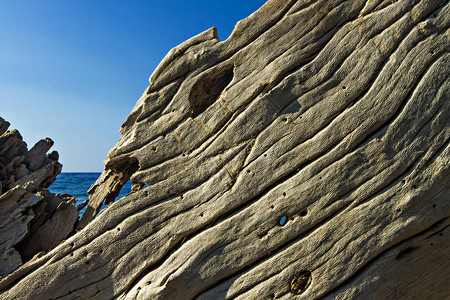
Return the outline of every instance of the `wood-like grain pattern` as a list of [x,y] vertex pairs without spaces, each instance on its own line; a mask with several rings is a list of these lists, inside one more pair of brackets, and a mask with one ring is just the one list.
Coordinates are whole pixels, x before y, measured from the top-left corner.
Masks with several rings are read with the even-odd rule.
[[[293,1],[269,0],[260,10],[237,24],[233,34],[224,42],[219,41],[214,27],[171,50],[150,78],[151,83],[121,128],[122,137],[105,160],[105,171],[90,191],[88,210],[79,224],[79,232],[54,250],[0,281],[1,296],[11,299],[304,299],[328,298],[349,299],[409,299],[413,297],[441,299],[449,296],[450,263],[448,258],[450,214],[449,38],[450,4],[443,0],[305,0]],[[129,178],[136,191],[114,203],[95,217],[105,198],[117,192]]]

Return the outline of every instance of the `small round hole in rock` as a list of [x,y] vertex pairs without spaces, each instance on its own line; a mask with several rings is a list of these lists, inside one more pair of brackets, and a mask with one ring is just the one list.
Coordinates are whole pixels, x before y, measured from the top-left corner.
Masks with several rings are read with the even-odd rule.
[[309,271],[302,271],[298,273],[293,277],[293,278],[290,285],[291,292],[295,294],[300,294],[304,292],[309,286],[312,280],[311,272]]
[[287,219],[288,220],[286,216],[282,216],[279,221],[279,223],[282,227],[283,226],[287,223]]
[[299,217],[305,217],[308,213],[308,211],[306,210],[302,210],[304,211],[301,211],[299,215],[301,216]]

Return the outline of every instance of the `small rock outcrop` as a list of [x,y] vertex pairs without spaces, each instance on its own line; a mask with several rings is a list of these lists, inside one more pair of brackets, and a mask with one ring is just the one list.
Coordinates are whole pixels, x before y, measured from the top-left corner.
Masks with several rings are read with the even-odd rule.
[[69,195],[52,194],[47,189],[55,180],[57,175],[61,172],[62,166],[58,161],[58,153],[54,151],[47,154],[53,143],[52,139],[46,138],[38,142],[32,149],[28,150],[26,144],[17,130],[6,131],[10,124],[0,117],[0,267],[0,276],[6,276],[31,259],[36,255],[40,256],[54,248],[74,231],[74,227],[78,219],[78,209],[75,207],[77,200]]
[[[214,28],[201,33],[171,50],[150,77],[151,83],[121,127],[121,139],[105,159],[105,171],[90,189],[86,212],[77,226],[79,231],[52,251],[7,276],[0,283],[1,296],[7,299],[385,299],[445,299],[450,297],[450,261],[447,256],[450,245],[450,55],[449,50],[450,3],[445,0],[270,0],[255,13],[238,23],[228,40],[220,41]],[[121,188],[129,179],[133,183],[134,192],[115,202]],[[112,204],[99,214],[103,203]]]

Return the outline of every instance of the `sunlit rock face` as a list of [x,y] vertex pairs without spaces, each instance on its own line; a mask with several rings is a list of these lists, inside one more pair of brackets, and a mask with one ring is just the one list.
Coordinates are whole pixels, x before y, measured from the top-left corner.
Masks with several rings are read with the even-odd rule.
[[[433,0],[383,1],[334,0],[302,1],[271,0],[249,17],[239,22],[231,36],[220,42],[213,27],[171,50],[150,77],[150,84],[121,128],[122,137],[106,158],[104,172],[91,188],[86,212],[78,225],[79,232],[49,253],[0,282],[0,288],[6,298],[34,299],[65,298],[112,299],[314,299],[318,298],[365,299],[447,298],[450,273],[448,256],[450,213],[449,39],[450,7],[448,1]],[[115,199],[128,179],[133,182],[133,192],[120,200]],[[99,208],[105,203],[113,203],[98,215]]]

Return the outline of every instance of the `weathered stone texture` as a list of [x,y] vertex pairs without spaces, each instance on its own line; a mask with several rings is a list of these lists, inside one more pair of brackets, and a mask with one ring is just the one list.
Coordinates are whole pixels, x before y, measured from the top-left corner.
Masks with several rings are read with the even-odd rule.
[[[89,192],[88,212],[78,226],[80,231],[48,254],[29,263],[0,282],[3,297],[26,299],[316,299],[320,298],[355,299],[443,299],[450,296],[449,230],[450,220],[450,156],[449,45],[450,3],[442,0],[298,0],[270,0],[259,10],[238,24],[230,37],[221,43],[214,27],[171,50],[150,78],[151,83],[121,128],[122,138],[107,156],[104,172]],[[136,191],[114,203],[94,219],[105,198],[110,202],[129,178]]]
[[30,151],[17,130],[7,131],[10,124],[0,117],[0,238],[0,276],[8,275],[34,256],[41,252],[48,252],[71,234],[78,219],[78,210],[75,206],[76,199],[68,195],[51,194],[46,189],[56,178],[61,171],[62,165],[57,161],[58,155],[56,151],[51,152],[51,158],[47,157],[47,152],[53,144],[52,140],[48,138],[41,140]]

